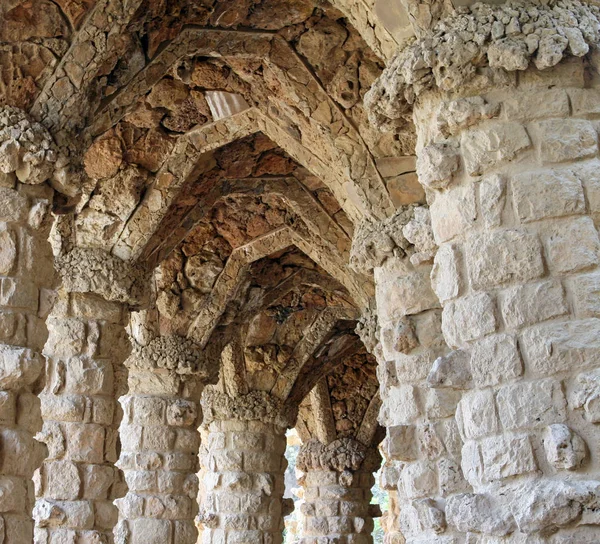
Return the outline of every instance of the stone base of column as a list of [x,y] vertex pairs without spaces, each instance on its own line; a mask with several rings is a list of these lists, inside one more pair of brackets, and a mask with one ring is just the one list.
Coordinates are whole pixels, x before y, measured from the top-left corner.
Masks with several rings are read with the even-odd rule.
[[283,538],[284,494],[284,474],[287,462],[284,456],[286,445],[285,428],[273,423],[265,423],[260,421],[214,420],[208,426],[202,453],[205,470],[201,508],[202,540],[203,544],[281,544]]

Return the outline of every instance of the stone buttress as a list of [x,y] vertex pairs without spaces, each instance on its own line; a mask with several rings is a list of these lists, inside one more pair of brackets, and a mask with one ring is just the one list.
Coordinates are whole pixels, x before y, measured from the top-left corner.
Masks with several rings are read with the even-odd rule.
[[[407,360],[389,350],[387,328],[401,322],[408,286],[423,285],[407,269],[391,270],[394,254],[375,268],[381,346],[380,361],[383,408],[381,417],[388,427],[387,454],[396,461],[397,490],[402,502],[399,523],[407,542],[454,542],[462,533],[472,542],[598,542],[600,538],[600,402],[600,304],[600,240],[598,236],[600,197],[598,130],[600,83],[596,69],[600,28],[597,8],[576,2],[552,2],[544,5],[512,2],[502,6],[476,5],[461,9],[398,54],[366,98],[372,121],[387,130],[400,125],[413,108],[418,137],[416,170],[427,193],[432,230],[437,249],[431,273],[431,285],[441,308],[441,331],[450,352],[433,362],[422,358],[412,369],[423,371],[421,384],[405,375]],[[391,340],[406,345],[399,332]]]

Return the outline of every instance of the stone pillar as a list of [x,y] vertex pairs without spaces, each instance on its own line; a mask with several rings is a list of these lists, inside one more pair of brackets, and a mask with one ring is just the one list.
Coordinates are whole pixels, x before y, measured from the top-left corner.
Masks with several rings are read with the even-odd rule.
[[297,459],[297,468],[304,473],[298,482],[304,487],[304,502],[301,508],[303,519],[302,537],[298,544],[372,544],[373,518],[381,515],[379,505],[370,505],[372,494],[371,489],[375,482],[374,473],[381,465],[381,458],[377,450],[368,449],[358,441],[348,438],[337,439],[326,447],[317,440],[312,440],[302,446]]
[[113,543],[113,529],[117,521],[117,510],[113,503],[114,499],[123,495],[125,490],[122,475],[115,466],[119,452],[118,426],[122,416],[115,399],[126,390],[126,375],[123,363],[131,350],[125,327],[129,316],[128,305],[141,303],[141,289],[137,286],[144,281],[144,273],[101,251],[79,248],[56,258],[56,265],[62,277],[62,285],[48,321],[49,337],[44,349],[47,359],[45,388],[40,395],[44,424],[40,438],[48,445],[48,456],[36,477],[35,544],[49,544],[55,541]]
[[176,336],[155,337],[146,345],[134,344],[133,352],[125,363],[129,371],[129,393],[120,399],[123,410],[123,418],[120,429],[122,451],[118,463],[123,472],[129,490],[125,497],[116,501],[119,511],[119,522],[115,532],[117,544],[196,544],[197,534],[194,519],[197,513],[198,473],[198,454],[200,446],[198,427],[201,421],[199,402],[203,387],[211,381],[209,365],[215,369],[219,366],[211,362],[205,365],[200,349],[190,341]]
[[294,418],[281,416],[281,404],[265,392],[254,392],[233,398],[212,389],[205,391],[202,401],[204,420],[204,437],[201,454],[204,476],[200,520],[203,526],[202,542],[206,544],[230,543],[245,544],[281,544],[283,536],[283,517],[292,511],[293,505],[291,499],[283,499],[284,489],[284,474],[287,464],[284,456],[286,445],[285,433]]
[[[446,491],[433,527],[430,505],[414,500],[410,506],[415,514],[404,527],[411,540],[430,534],[481,533],[480,540],[545,541],[553,532],[552,542],[596,542],[600,540],[600,431],[600,307],[597,300],[600,281],[600,165],[598,143],[599,88],[595,54],[579,59],[599,44],[599,10],[576,2],[559,5],[552,2],[546,5],[473,6],[452,17],[401,53],[375,86],[367,100],[373,121],[389,126],[398,125],[413,101],[418,138],[418,176],[427,191],[434,237],[439,246],[430,279],[442,307],[442,331],[447,344],[455,350],[432,367],[429,382],[464,390],[454,415],[463,444],[460,454],[461,467],[471,489]],[[423,484],[441,490],[442,466],[400,466],[399,482],[405,494]],[[427,409],[430,393],[421,389],[398,396],[398,409],[413,405]],[[376,273],[378,292],[390,290]],[[391,388],[383,388],[388,399],[396,394]]]
[[34,471],[42,462],[45,455],[45,447],[34,439],[42,424],[39,401],[35,395],[44,367],[44,359],[41,354],[47,335],[45,319],[51,308],[51,290],[54,286],[54,271],[52,253],[48,238],[51,223],[50,206],[53,191],[45,182],[51,175],[56,155],[51,138],[41,125],[31,122],[24,113],[15,108],[3,107],[0,111],[0,541],[13,544],[31,544],[33,536],[33,522],[31,518],[34,496],[32,478]]

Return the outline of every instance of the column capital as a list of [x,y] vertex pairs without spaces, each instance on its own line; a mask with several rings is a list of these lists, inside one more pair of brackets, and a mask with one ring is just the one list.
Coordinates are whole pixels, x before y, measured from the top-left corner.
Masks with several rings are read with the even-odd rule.
[[340,472],[353,472],[361,469],[365,471],[375,471],[381,464],[381,456],[376,448],[370,448],[350,437],[344,437],[334,441],[327,445],[322,444],[319,440],[313,439],[303,444],[297,458],[297,466],[301,471],[306,472],[313,470],[324,470]]
[[403,258],[409,258],[411,263],[416,266],[432,260],[437,249],[432,230],[429,210],[427,206],[409,205],[397,210],[395,214],[388,218],[379,221],[363,220],[356,229],[352,242],[349,264],[351,268],[360,273],[370,273],[376,268],[382,267],[387,260],[394,257]]
[[164,369],[181,377],[195,377],[202,380],[206,384],[215,382],[218,365],[212,363],[205,357],[201,348],[191,340],[178,335],[155,336],[146,346],[132,341],[133,346],[131,354],[124,364],[131,369],[148,371]]
[[149,297],[150,284],[148,271],[140,264],[126,262],[99,248],[86,248],[76,247],[66,253],[60,254],[55,258],[55,267],[62,278],[63,286],[67,292],[88,293],[94,293],[109,301],[126,303],[135,307],[144,305]]
[[459,7],[451,15],[439,21],[418,39],[400,51],[365,96],[365,106],[374,125],[385,131],[402,127],[411,117],[412,105],[422,93],[431,90],[451,91],[464,86],[487,69],[490,82],[500,73],[526,70],[531,64],[540,70],[554,66],[567,57],[582,57],[590,51],[590,47],[600,43],[600,8],[577,0],[565,2],[551,0],[547,3],[510,1],[498,6],[481,3]]
[[46,181],[53,175],[58,157],[58,150],[49,132],[40,123],[36,122],[26,113],[18,108],[10,106],[0,107],[0,174],[29,185],[37,185]]
[[204,415],[204,424],[208,424],[212,421],[221,420],[259,421],[268,424],[274,424],[286,429],[294,426],[297,416],[297,408],[287,406],[278,398],[265,391],[253,391],[246,394],[233,397],[209,387],[203,393],[201,403]]

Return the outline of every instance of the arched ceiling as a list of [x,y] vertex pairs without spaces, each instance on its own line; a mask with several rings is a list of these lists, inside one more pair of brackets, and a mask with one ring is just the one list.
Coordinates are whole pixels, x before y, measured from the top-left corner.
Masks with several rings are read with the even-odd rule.
[[382,135],[368,124],[362,98],[408,32],[405,14],[377,0],[88,0],[8,0],[0,6],[0,103],[22,107],[48,128],[62,152],[52,185],[57,191],[54,208],[70,226],[61,228],[78,247],[101,248],[124,260],[137,262],[155,270],[156,301],[161,333],[186,335],[203,347],[214,342],[231,350],[222,367],[233,385],[269,392],[283,402],[298,404],[323,376],[337,368],[345,376],[360,363],[369,374],[370,361],[353,330],[357,318],[374,294],[371,280],[349,270],[348,261],[354,226],[365,217],[382,218],[392,215],[397,206],[425,200],[414,173],[414,131],[411,125],[395,134]]

